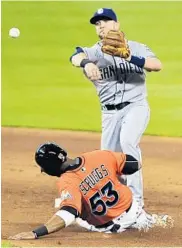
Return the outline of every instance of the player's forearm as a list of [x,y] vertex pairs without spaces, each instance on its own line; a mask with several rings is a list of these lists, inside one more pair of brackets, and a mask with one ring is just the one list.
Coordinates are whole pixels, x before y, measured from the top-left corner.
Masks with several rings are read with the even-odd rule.
[[48,233],[52,233],[58,231],[63,228],[65,228],[65,221],[60,217],[56,215],[54,215],[45,225],[48,231]]
[[63,228],[66,227],[71,224],[75,221],[75,215],[65,210],[59,210],[46,224],[41,226],[37,228],[32,231],[19,233],[13,236],[10,236],[9,239],[12,240],[30,240],[39,238],[39,237],[47,235],[54,232],[58,231]]
[[162,65],[159,59],[155,58],[147,57],[147,58],[135,56],[133,55],[129,55],[131,56],[126,59],[129,63],[131,63],[137,65],[137,66],[150,72],[153,71],[160,71],[162,69]]
[[144,69],[146,69],[148,71],[160,71],[162,68],[162,64],[159,59],[155,58],[151,58],[149,57],[145,59]]
[[80,67],[80,65],[83,59],[87,59],[87,57],[85,53],[77,53],[79,54],[75,54],[71,59],[72,64],[77,67]]
[[54,215],[47,223],[37,228],[32,231],[34,234],[36,239],[37,238],[41,236],[44,236],[54,232],[58,231],[63,228],[65,227],[65,222],[61,217]]

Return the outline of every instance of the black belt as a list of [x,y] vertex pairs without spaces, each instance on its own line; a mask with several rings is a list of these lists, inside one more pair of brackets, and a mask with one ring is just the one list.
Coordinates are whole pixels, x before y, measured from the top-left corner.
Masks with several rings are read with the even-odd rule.
[[[119,230],[116,228],[118,228],[118,224],[116,224],[115,225],[113,221],[110,221],[106,223],[101,225],[97,225],[96,228],[106,228],[110,226],[110,225],[114,225],[110,231],[112,232],[116,232],[115,229]],[[132,204],[128,207],[129,208],[124,211],[127,213],[129,211],[132,205]],[[120,229],[120,224],[119,227]]]
[[129,102],[123,102],[121,103],[120,103],[116,105],[106,105],[102,106],[102,110],[120,110],[124,108],[125,107],[131,103]]

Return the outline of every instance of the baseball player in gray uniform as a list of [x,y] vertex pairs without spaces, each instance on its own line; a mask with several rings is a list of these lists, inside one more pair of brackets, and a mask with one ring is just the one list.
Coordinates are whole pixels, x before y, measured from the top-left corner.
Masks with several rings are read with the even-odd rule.
[[[83,72],[88,78],[95,85],[100,101],[102,113],[102,126],[101,149],[107,149],[118,152],[121,151],[124,153],[130,154],[142,163],[141,152],[139,145],[140,139],[148,124],[150,116],[150,109],[147,101],[146,78],[146,71],[160,71],[162,66],[160,61],[150,49],[144,44],[134,41],[126,40],[130,51],[130,56],[126,59],[119,56],[113,56],[103,52],[102,48],[103,40],[109,30],[120,30],[120,24],[115,13],[112,9],[103,8],[97,10],[97,11],[90,20],[91,24],[95,25],[96,32],[100,40],[91,47],[76,47],[76,52],[71,56],[70,60],[74,66],[83,68]],[[142,173],[141,170],[132,175],[128,175],[126,179],[126,183],[132,191],[135,196],[140,202],[141,206],[144,206],[143,197],[143,186]]]

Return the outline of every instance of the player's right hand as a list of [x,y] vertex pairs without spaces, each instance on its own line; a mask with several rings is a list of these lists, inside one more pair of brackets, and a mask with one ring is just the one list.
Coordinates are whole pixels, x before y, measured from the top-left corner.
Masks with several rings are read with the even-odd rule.
[[29,232],[24,232],[17,234],[13,236],[11,236],[7,239],[12,240],[29,240],[36,239],[35,234],[31,231]]
[[93,63],[89,63],[85,65],[84,69],[87,76],[90,80],[94,80],[93,81],[102,79],[100,71],[98,67]]

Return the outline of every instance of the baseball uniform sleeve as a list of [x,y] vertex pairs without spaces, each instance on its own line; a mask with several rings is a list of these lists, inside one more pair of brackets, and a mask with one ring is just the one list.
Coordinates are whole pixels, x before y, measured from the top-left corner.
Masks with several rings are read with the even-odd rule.
[[149,57],[152,58],[156,58],[156,56],[152,51],[147,45],[142,44],[141,51],[142,49],[142,56],[145,58]]
[[80,47],[78,48],[82,49],[87,56],[89,60],[93,61],[91,62],[96,62],[98,60],[98,56],[101,56],[101,45],[100,47],[99,43],[96,43],[94,46],[90,47]]
[[118,174],[122,174],[122,171],[125,164],[126,158],[125,154],[124,154],[120,152],[112,152],[113,157],[114,156],[116,163],[116,170]]
[[130,175],[134,173],[140,169],[141,168],[141,164],[132,156],[127,154],[112,152],[113,156],[114,155],[116,162],[116,170],[118,174],[121,174]]
[[58,182],[58,184],[59,198],[56,199],[57,203],[55,206],[56,207],[60,209],[65,210],[77,216],[81,213],[81,194],[78,187],[76,185],[78,184],[74,183],[74,178],[72,181],[68,181],[60,180],[60,182]]

